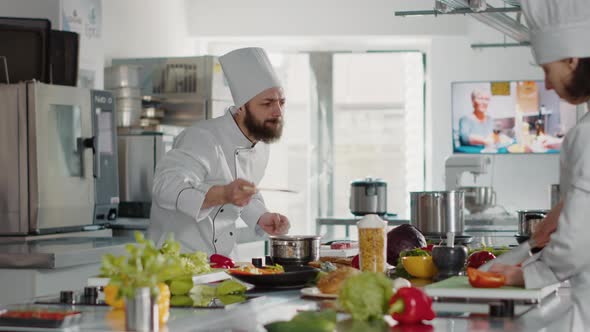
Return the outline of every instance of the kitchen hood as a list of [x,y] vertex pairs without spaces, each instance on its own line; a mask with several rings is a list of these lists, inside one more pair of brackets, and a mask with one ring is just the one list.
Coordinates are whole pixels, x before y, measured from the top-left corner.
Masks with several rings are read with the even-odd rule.
[[[500,32],[504,35],[514,40],[520,45],[527,45],[529,40],[529,31],[527,27],[521,23],[521,17],[519,1],[515,0],[508,0],[498,1],[502,6],[493,6],[488,3],[491,1],[481,0],[435,0],[433,10],[413,11],[396,11],[395,16],[411,16],[434,15],[459,14],[468,15]],[[508,15],[508,13],[517,13],[515,18]]]

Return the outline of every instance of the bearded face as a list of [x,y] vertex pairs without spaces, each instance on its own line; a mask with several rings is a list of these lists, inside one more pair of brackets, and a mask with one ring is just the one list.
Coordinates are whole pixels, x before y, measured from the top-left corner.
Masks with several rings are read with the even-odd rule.
[[272,143],[276,141],[281,137],[283,129],[283,117],[258,118],[256,115],[258,113],[256,107],[248,103],[244,105],[245,111],[244,124],[252,138],[267,143]]

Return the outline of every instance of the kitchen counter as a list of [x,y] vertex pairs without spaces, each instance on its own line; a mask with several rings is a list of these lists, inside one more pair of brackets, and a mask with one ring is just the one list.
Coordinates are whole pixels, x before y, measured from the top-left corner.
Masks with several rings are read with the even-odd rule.
[[[286,290],[274,292],[258,293],[259,297],[247,303],[234,305],[224,309],[172,309],[170,319],[166,327],[161,328],[160,331],[265,331],[263,325],[271,322],[291,319],[299,310],[316,310],[319,302],[313,299],[301,298],[299,290]],[[540,305],[526,307],[516,311],[524,313],[514,318],[490,318],[480,312],[487,312],[487,305],[435,303],[434,307],[438,317],[430,323],[434,329],[425,329],[421,331],[538,331],[544,328],[548,331],[567,331],[569,322],[566,312],[571,306],[569,289],[563,287],[558,294],[545,299]],[[81,325],[72,331],[124,331],[124,316],[122,311],[111,311],[108,307],[74,306],[73,309],[84,311]],[[355,325],[343,313],[339,318],[338,331],[351,331],[368,330],[366,326]],[[386,327],[374,329],[374,331],[391,331]]]
[[64,238],[37,240],[19,243],[4,243],[0,244],[0,268],[33,268],[52,269],[69,267],[86,264],[91,264],[100,262],[103,255],[108,253],[118,255],[124,254],[125,244],[134,242],[134,239],[126,237],[98,238],[75,237],[73,238]]

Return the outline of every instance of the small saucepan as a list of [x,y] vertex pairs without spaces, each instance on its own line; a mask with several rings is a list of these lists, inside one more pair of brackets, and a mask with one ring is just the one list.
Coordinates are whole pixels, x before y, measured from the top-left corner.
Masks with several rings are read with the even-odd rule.
[[320,242],[321,236],[309,235],[282,235],[280,236],[270,236],[270,255],[273,262],[282,265],[305,265],[310,262],[319,260]]

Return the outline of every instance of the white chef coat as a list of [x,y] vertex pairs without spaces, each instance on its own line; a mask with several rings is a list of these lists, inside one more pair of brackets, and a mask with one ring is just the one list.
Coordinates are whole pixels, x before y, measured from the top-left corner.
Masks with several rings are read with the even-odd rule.
[[262,196],[258,193],[253,196],[249,204],[243,208],[230,204],[201,209],[206,194],[213,185],[227,185],[238,177],[258,185],[262,178],[268,162],[269,145],[261,141],[254,145],[241,131],[230,112],[223,116],[199,122],[183,131],[175,140],[173,148],[157,165],[153,188],[151,218],[148,235],[157,245],[161,245],[169,233],[173,233],[176,240],[180,242],[183,252],[200,250],[209,254],[216,253],[235,257],[236,237],[236,221],[240,218],[261,237],[264,233],[257,223],[261,215],[267,212]]
[[560,186],[564,205],[559,218],[557,229],[551,236],[550,242],[541,252],[523,263],[523,269],[526,288],[539,288],[567,280],[571,282],[573,306],[570,313],[571,321],[570,329],[564,326],[564,330],[581,331],[590,329],[590,256],[589,252],[590,236],[590,115],[586,114],[576,126],[569,131],[563,143],[560,158]]

